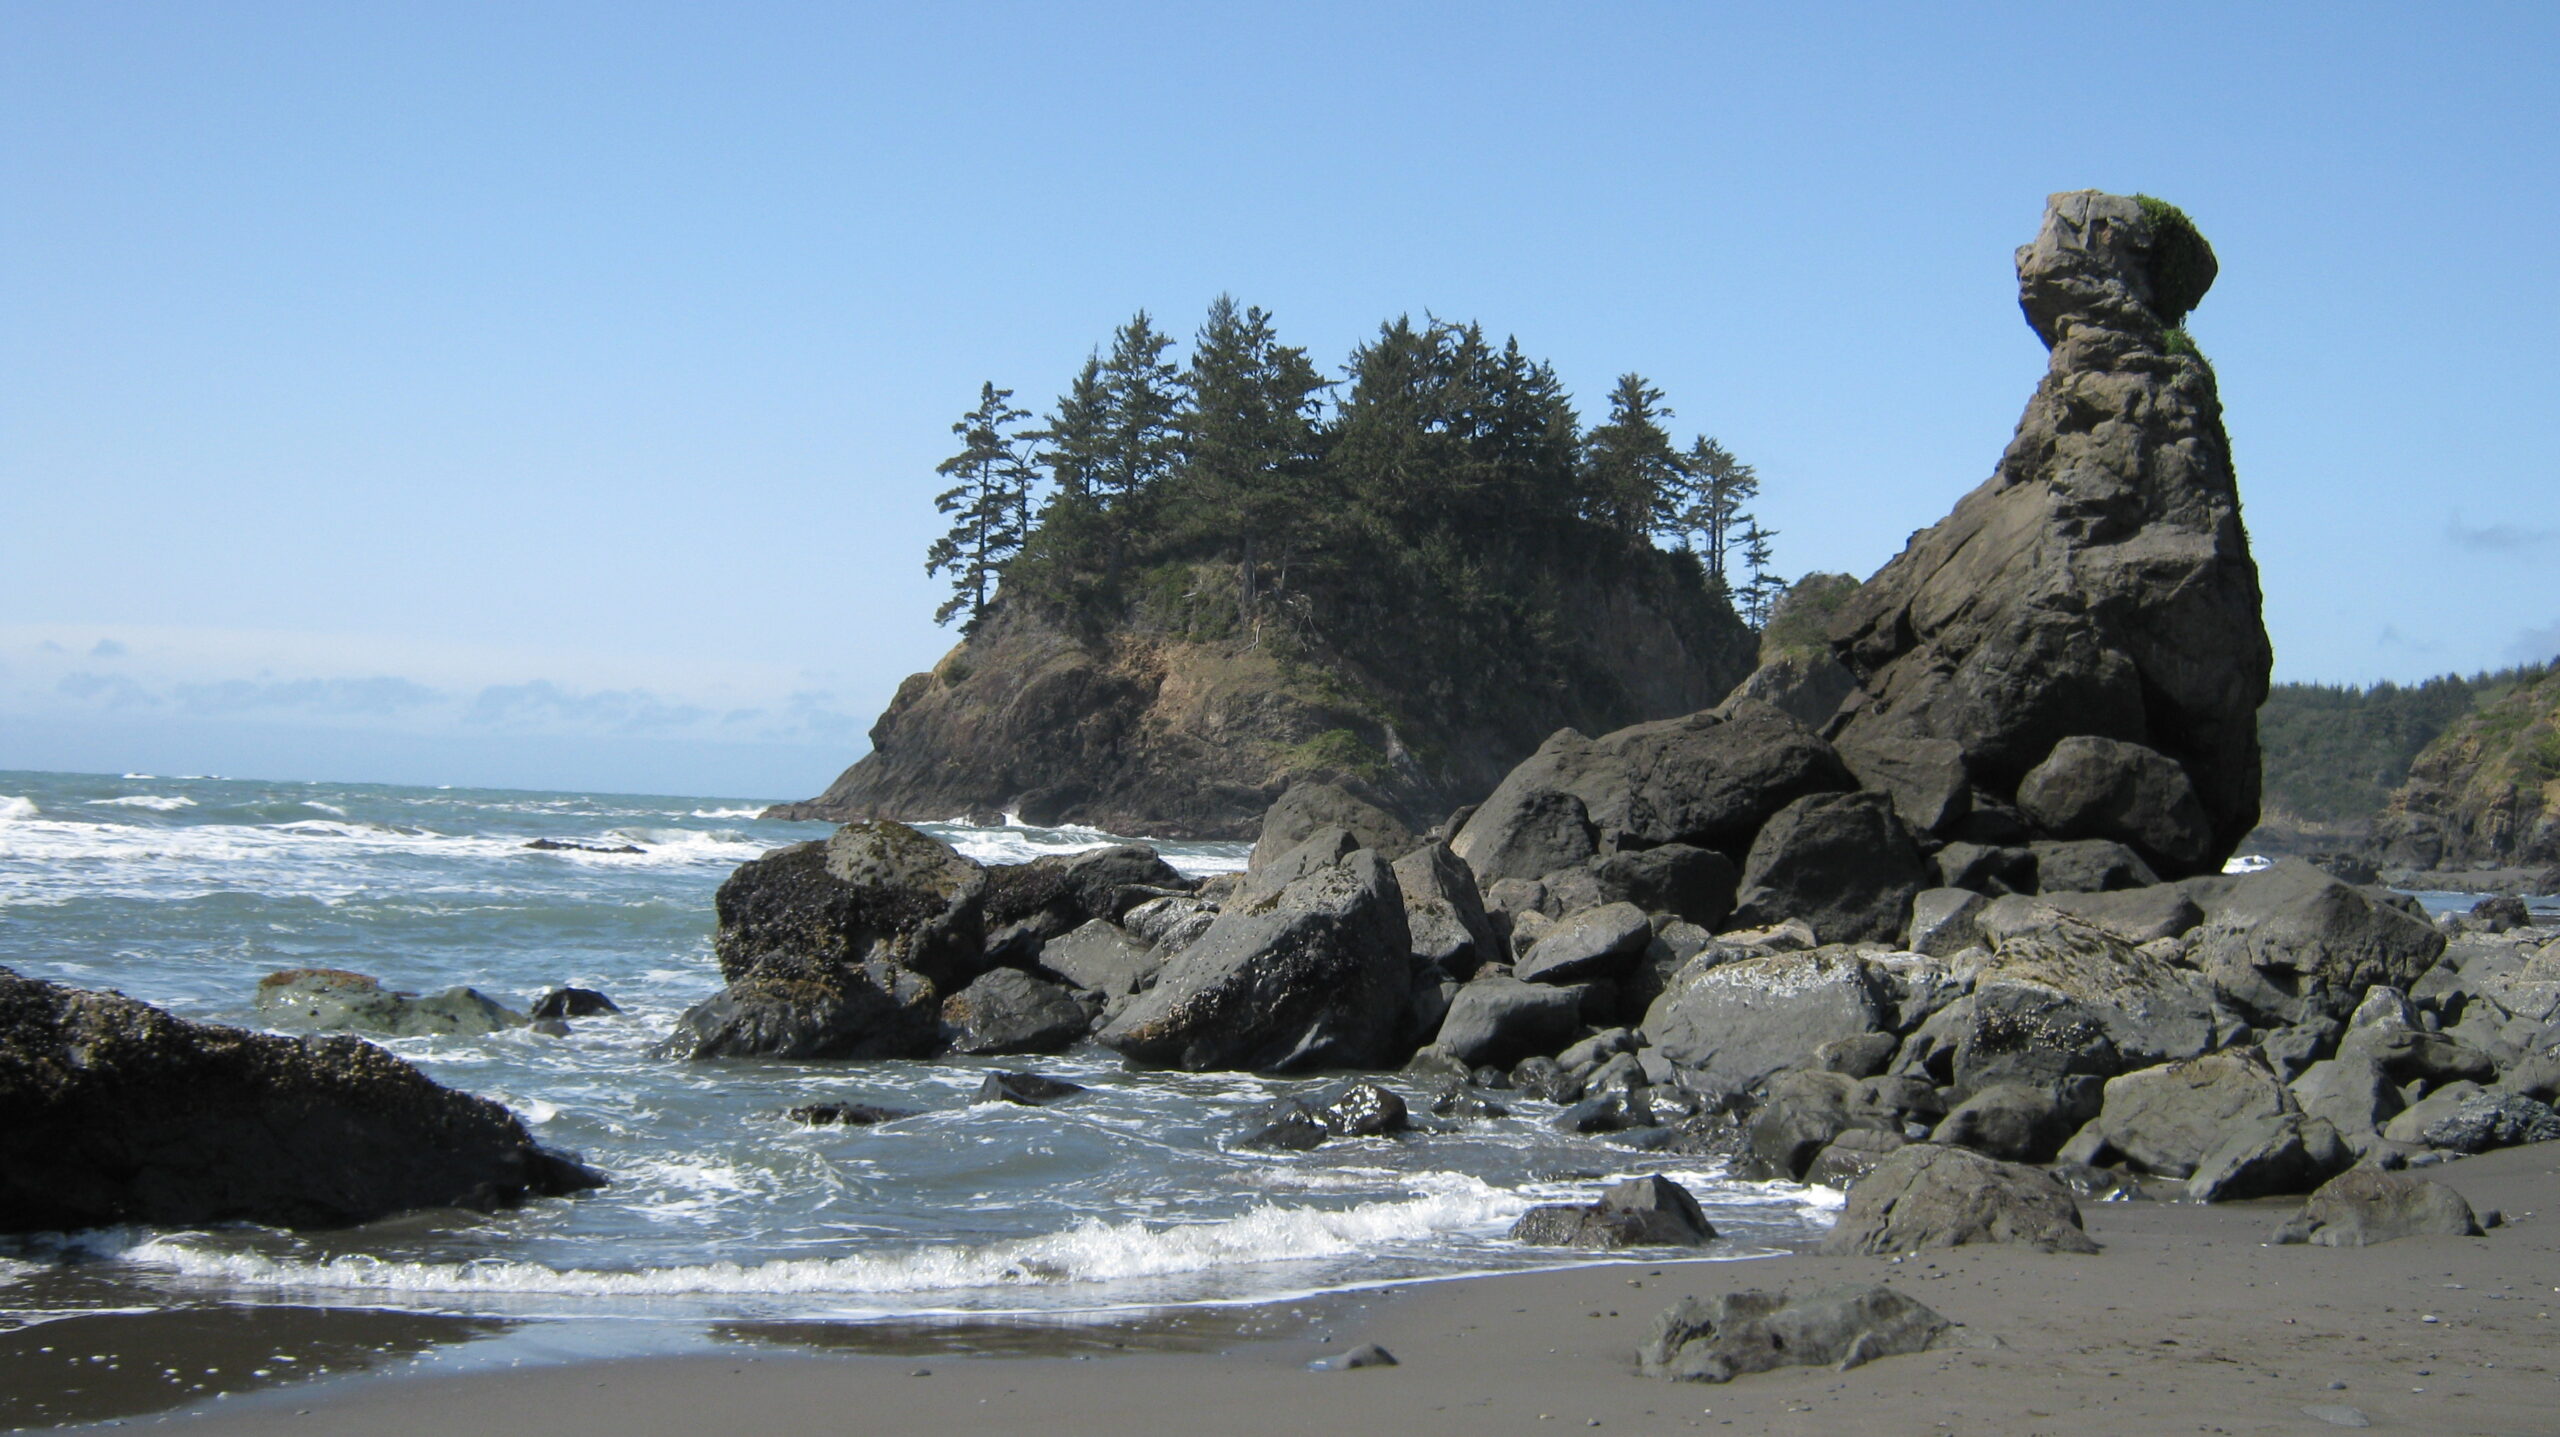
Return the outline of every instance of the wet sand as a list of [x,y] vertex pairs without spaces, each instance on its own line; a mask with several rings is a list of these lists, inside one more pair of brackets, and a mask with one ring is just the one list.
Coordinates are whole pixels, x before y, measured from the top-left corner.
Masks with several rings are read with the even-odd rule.
[[[2354,1409],[2378,1432],[2552,1434],[2560,1425],[2560,1143],[2481,1157],[2430,1171],[2508,1221],[2483,1239],[2411,1239],[2363,1250],[2265,1246],[2266,1234],[2293,1203],[2089,1205],[2085,1216],[2106,1251],[2084,1258],[1975,1247],[1905,1259],[1782,1257],[1732,1262],[1657,1262],[1464,1280],[1259,1309],[1164,1314],[1111,1329],[1040,1324],[900,1325],[730,1324],[710,1355],[595,1362],[458,1376],[396,1376],[246,1395],[166,1422],[200,1433],[488,1434],[945,1433],[1462,1434],[1583,1430],[1838,1433],[2319,1433],[2343,1428],[2306,1408]],[[1660,1383],[1636,1375],[1634,1350],[1653,1314],[1681,1294],[1872,1281],[1891,1283],[1963,1325],[1961,1345],[1842,1372],[1795,1368],[1718,1386]],[[1388,1347],[1398,1367],[1311,1373],[1305,1363],[1364,1341]]]

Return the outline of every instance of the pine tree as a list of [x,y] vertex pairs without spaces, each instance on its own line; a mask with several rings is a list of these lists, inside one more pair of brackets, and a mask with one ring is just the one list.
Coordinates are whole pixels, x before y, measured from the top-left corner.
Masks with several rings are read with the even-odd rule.
[[1771,542],[1778,532],[1763,529],[1752,516],[1745,515],[1739,541],[1742,559],[1749,572],[1749,579],[1740,589],[1737,606],[1746,623],[1755,629],[1765,627],[1778,599],[1784,595],[1788,585],[1768,568],[1772,558]]
[[1700,541],[1706,571],[1711,580],[1730,584],[1728,555],[1751,520],[1742,505],[1759,494],[1759,486],[1753,466],[1743,463],[1710,436],[1700,435],[1680,461],[1688,503],[1679,521],[1684,536],[1695,535]]
[[1178,367],[1162,357],[1174,341],[1153,328],[1150,317],[1143,309],[1115,332],[1111,353],[1100,364],[1098,376],[1104,407],[1101,465],[1095,479],[1108,507],[1135,507],[1169,474],[1179,454],[1174,419],[1182,397]]
[[956,515],[952,530],[929,547],[925,568],[928,575],[948,573],[954,592],[935,612],[937,625],[961,618],[964,633],[973,632],[986,611],[992,591],[1006,563],[1025,543],[1032,470],[1022,456],[1023,435],[1006,433],[1007,427],[1032,416],[1010,404],[1012,392],[984,383],[979,404],[951,426],[954,434],[963,438],[964,448],[937,466],[936,473],[958,482],[935,498],[937,512]]
[[1233,546],[1239,561],[1239,619],[1250,624],[1258,601],[1263,556],[1276,555],[1283,569],[1309,518],[1309,486],[1318,445],[1317,414],[1326,385],[1300,348],[1279,344],[1267,311],[1240,308],[1224,294],[1214,301],[1196,341],[1186,380],[1186,402],[1178,417],[1183,483],[1205,517],[1210,539]]
[[1592,517],[1632,537],[1665,532],[1677,526],[1681,509],[1680,464],[1661,422],[1672,414],[1661,402],[1664,394],[1636,373],[1622,375],[1611,395],[1609,418],[1591,430],[1585,444]]

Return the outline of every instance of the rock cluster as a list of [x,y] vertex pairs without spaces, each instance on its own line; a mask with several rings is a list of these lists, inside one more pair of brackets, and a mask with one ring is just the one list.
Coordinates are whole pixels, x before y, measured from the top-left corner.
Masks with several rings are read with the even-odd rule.
[[382,1048],[348,1036],[292,1038],[190,1022],[120,995],[67,988],[0,971],[0,1186],[0,1232],[67,1230],[125,1223],[177,1226],[239,1221],[298,1227],[345,1226],[410,1208],[441,1206],[493,1209],[600,1186],[604,1180],[572,1158],[541,1148],[503,1106],[440,1086]]

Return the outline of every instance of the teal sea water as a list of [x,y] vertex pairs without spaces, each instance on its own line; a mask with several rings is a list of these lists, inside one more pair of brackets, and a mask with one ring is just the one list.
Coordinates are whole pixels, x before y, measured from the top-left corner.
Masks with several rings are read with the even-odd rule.
[[[1132,1071],[1104,1049],[1009,1061],[1090,1086],[1090,1095],[1046,1110],[967,1102],[993,1061],[673,1064],[647,1056],[677,1014],[720,986],[710,952],[713,892],[738,862],[827,829],[761,820],[759,801],[0,771],[0,965],[72,985],[116,989],[193,1019],[258,1027],[249,999],[260,976],[286,966],[351,968],[413,992],[467,984],[518,1007],[562,982],[604,990],[627,1016],[578,1020],[566,1039],[514,1033],[385,1042],[442,1082],[506,1102],[545,1143],[578,1152],[612,1179],[605,1191],[489,1216],[424,1213],[348,1232],[298,1235],[254,1228],[80,1232],[0,1248],[0,1327],[159,1305],[282,1303],[532,1319],[839,1321],[955,1314],[1084,1313],[1180,1304],[1254,1302],[1384,1282],[1555,1265],[1577,1259],[1508,1242],[1511,1221],[1535,1202],[1585,1199],[1610,1177],[1663,1168],[1626,1149],[1548,1130],[1552,1108],[1523,1100],[1511,1119],[1282,1155],[1238,1147],[1250,1108],[1321,1081]],[[1819,1233],[1838,1197],[1824,1189],[1737,1182],[1678,1158],[1668,1171],[1697,1190],[1724,1236],[1717,1255],[1744,1256]],[[1114,841],[1089,830],[927,825],[974,858],[1007,862]],[[921,1112],[873,1129],[806,1128],[780,1115],[808,1101],[863,1101]],[[1242,867],[1242,844],[1166,843],[1163,852],[1195,875]],[[535,838],[645,849],[638,855],[527,850]]]

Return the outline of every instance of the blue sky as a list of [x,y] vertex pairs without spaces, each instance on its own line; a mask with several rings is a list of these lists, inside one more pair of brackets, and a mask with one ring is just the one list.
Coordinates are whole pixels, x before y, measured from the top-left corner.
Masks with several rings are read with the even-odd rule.
[[1667,390],[1681,433],[1710,432],[1760,468],[1781,570],[1870,572],[1989,472],[2042,365],[2008,269],[2050,190],[2095,186],[2176,200],[2218,246],[2223,279],[2190,324],[2218,368],[2282,678],[2360,682],[2503,664],[2560,652],[2560,411],[2556,7],[887,6],[16,4],[0,12],[0,765],[801,796],[849,762],[895,684],[948,647],[921,564],[949,424],[989,378],[1042,408],[1113,325],[1141,306],[1184,334],[1220,290],[1262,306],[1327,365],[1395,313],[1478,319],[1553,361],[1589,410],[1631,368]]

